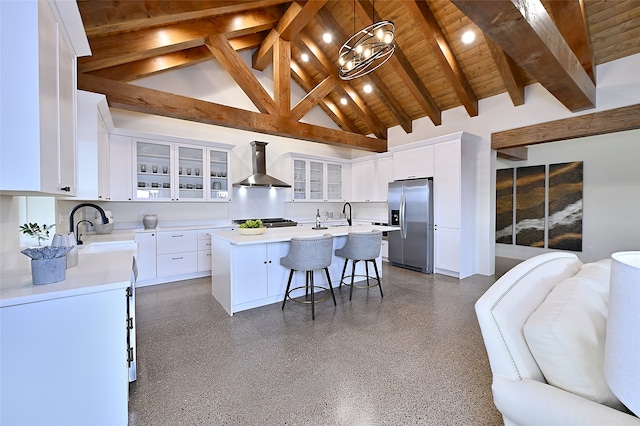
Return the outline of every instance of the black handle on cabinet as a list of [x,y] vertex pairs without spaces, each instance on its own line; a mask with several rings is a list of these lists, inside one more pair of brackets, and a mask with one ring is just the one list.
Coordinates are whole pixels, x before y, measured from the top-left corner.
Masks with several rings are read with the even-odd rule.
[[185,236],[182,234],[178,234],[180,235],[172,235],[172,237],[181,237]]
[[172,260],[181,260],[184,258],[182,257],[178,257],[176,258],[172,258]]
[[69,186],[64,186],[66,187],[62,187],[61,190],[62,191],[66,192],[70,192],[71,190]]

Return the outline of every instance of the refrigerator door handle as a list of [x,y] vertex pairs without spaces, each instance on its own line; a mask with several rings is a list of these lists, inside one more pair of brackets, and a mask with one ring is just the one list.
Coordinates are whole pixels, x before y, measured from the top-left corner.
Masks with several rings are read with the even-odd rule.
[[405,216],[405,214],[406,200],[404,192],[401,196],[400,205],[400,225],[402,237],[404,239],[406,239]]

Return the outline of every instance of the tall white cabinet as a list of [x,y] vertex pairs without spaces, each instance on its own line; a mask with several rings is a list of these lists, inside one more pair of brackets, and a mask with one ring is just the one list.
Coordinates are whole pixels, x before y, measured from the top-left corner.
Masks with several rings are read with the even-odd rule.
[[[2,130],[0,142],[0,182],[4,191],[32,192],[76,196],[76,175],[76,57],[90,54],[89,46],[85,35],[70,37],[65,30],[77,24],[72,16],[62,16],[54,1],[23,1],[3,2],[0,8],[0,39],[8,41],[2,44],[2,61],[0,65],[1,86],[0,95],[0,126]],[[75,20],[80,18],[79,12]]]
[[478,251],[476,215],[477,207],[477,177],[481,138],[467,133],[461,132],[396,147],[393,152],[393,175],[396,180],[404,178],[433,178],[434,246],[434,272],[461,278],[465,278],[478,272]]

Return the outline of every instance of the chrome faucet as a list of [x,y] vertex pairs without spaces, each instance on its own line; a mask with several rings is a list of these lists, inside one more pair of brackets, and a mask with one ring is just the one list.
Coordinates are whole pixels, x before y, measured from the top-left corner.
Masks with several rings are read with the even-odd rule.
[[[69,215],[69,232],[74,233],[74,215],[77,210],[84,207],[92,207],[96,209],[100,214],[102,218],[103,224],[107,224],[109,222],[103,209],[99,206],[95,204],[89,203],[81,203],[72,209]],[[80,239],[77,229],[75,230],[76,236],[76,240],[78,245],[82,245],[84,243]],[[82,222],[81,220],[78,224]]]
[[349,226],[352,226],[352,217],[351,219],[352,213],[352,207],[350,203],[348,202],[346,202],[343,206],[342,213],[345,214],[347,205],[349,206],[349,213],[347,217],[347,221]]

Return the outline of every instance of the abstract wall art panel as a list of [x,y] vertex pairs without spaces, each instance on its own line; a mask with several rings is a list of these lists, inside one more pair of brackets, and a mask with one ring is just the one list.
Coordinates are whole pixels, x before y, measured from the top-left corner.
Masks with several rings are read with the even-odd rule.
[[509,244],[513,244],[513,215],[514,173],[514,168],[496,170],[496,234],[495,238],[497,243]]
[[519,245],[537,247],[544,247],[545,223],[545,165],[539,166],[520,167],[516,169],[516,231],[516,244]]
[[566,163],[549,165],[548,238],[548,248],[575,251],[582,251],[583,182],[583,162],[572,162]]

